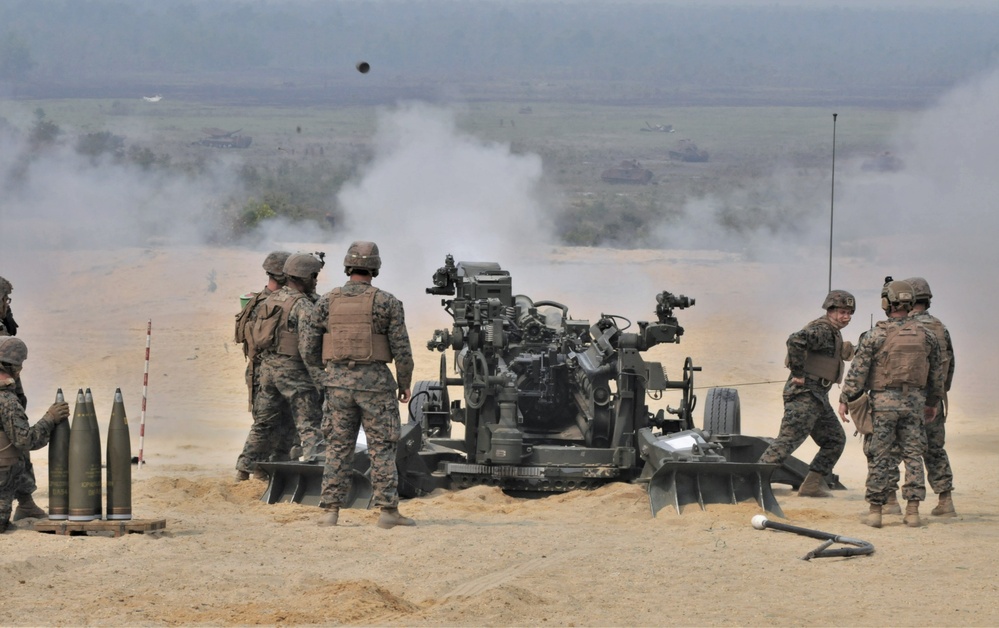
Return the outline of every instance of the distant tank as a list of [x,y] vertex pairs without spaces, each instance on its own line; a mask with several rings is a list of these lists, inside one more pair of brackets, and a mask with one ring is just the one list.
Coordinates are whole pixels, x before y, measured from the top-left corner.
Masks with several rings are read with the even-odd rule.
[[698,149],[697,145],[692,140],[686,139],[679,140],[678,150],[668,152],[671,159],[687,162],[707,162],[709,158],[708,152],[703,150]]
[[249,147],[253,138],[249,136],[239,135],[241,129],[234,131],[226,131],[216,128],[203,128],[202,132],[209,136],[194,143],[198,145],[219,148],[245,148]]
[[605,170],[601,175],[601,179],[606,182],[611,183],[647,184],[653,179],[653,173],[649,170],[642,167],[637,160],[624,160],[616,167]]

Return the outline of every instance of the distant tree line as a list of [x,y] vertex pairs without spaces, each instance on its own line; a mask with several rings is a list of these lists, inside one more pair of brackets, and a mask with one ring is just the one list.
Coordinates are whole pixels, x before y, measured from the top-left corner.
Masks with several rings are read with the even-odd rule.
[[[224,241],[245,235],[267,220],[280,217],[290,222],[311,221],[323,228],[333,227],[341,219],[341,212],[335,205],[335,197],[341,186],[354,174],[355,165],[336,166],[325,160],[302,162],[286,159],[265,163],[243,163],[232,174],[238,185],[226,198],[220,198],[214,207],[214,240]],[[126,137],[106,130],[71,136],[56,122],[50,119],[42,108],[36,108],[30,129],[21,130],[0,116],[0,138],[12,146],[21,146],[23,153],[13,160],[10,171],[3,173],[7,186],[14,190],[20,180],[26,179],[38,157],[57,150],[71,150],[93,167],[109,164],[113,166],[135,169],[156,175],[199,178],[209,176],[213,165],[205,158],[184,162],[136,143],[129,143]],[[45,172],[39,172],[36,176],[45,176]]]

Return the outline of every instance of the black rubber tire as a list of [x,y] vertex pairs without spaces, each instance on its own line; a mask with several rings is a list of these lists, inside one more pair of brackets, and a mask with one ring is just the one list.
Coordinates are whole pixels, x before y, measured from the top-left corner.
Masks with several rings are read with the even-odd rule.
[[426,380],[421,380],[414,383],[411,393],[411,402],[409,405],[409,422],[419,422],[425,431],[427,426],[426,419],[423,412],[423,408],[426,403],[434,393],[429,387],[437,385],[437,382]]
[[440,388],[440,382],[429,380],[421,380],[416,382],[412,389],[411,401],[409,411],[410,413],[409,422],[420,422],[424,437],[450,437],[450,425],[444,431],[437,427],[434,428],[434,433],[430,433],[431,430],[426,417],[423,411],[424,406],[431,398],[440,399],[441,394],[440,390],[431,390],[431,388]]
[[716,434],[741,434],[741,411],[740,402],[737,390],[732,388],[713,388],[708,391],[705,399],[703,429]]

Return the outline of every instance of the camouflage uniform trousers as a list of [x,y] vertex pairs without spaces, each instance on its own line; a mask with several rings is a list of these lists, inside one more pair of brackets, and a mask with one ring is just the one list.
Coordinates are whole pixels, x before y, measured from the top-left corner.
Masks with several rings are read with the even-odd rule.
[[281,435],[285,417],[291,416],[303,449],[302,460],[308,462],[322,460],[326,445],[321,432],[322,416],[321,396],[303,364],[298,368],[290,368],[285,364],[270,365],[265,360],[259,369],[260,385],[254,397],[253,412],[254,421],[243,452],[249,460],[258,461],[267,459],[276,448],[287,446],[289,438]]
[[[37,489],[36,481],[32,463],[30,459],[30,452],[22,452],[23,470],[21,471],[19,479],[15,486],[15,497],[20,501],[26,498],[30,498]],[[15,393],[22,408],[27,408],[27,400],[24,394],[22,382],[19,376],[15,381],[16,382]]]
[[[923,458],[927,480],[933,491],[938,494],[953,491],[953,473],[945,447],[945,422],[944,405],[942,401],[937,408],[937,416],[935,420],[924,424],[927,440],[927,448]],[[899,465],[902,461],[901,449],[896,445],[893,454],[892,481],[891,486],[893,491],[897,491],[900,479]]]
[[23,463],[24,457],[18,462],[9,467],[4,468],[0,468],[0,528],[5,527],[10,520],[13,508],[13,502],[16,496],[22,495],[23,480],[25,473]]
[[359,428],[363,425],[367,439],[374,507],[397,507],[399,502],[396,460],[397,443],[400,436],[400,416],[397,398],[393,392],[362,391],[327,387],[324,408],[323,429],[328,444],[323,480],[321,502],[324,507],[345,505],[351,484],[353,456]]
[[[289,453],[292,448],[299,445],[298,431],[287,407],[281,414],[280,418],[272,425],[258,425],[257,413],[253,413],[254,423],[250,430],[242,451],[237,460],[236,469],[248,473],[252,472],[255,463],[269,461],[288,461],[291,457]],[[251,383],[250,378],[251,367],[247,369],[247,384],[252,387],[251,399],[255,401],[260,390],[259,365],[253,373]],[[267,414],[263,420],[270,420],[271,415]]]
[[866,484],[866,500],[873,505],[884,505],[898,480],[898,463],[893,454],[895,447],[899,448],[905,467],[905,483],[902,487],[902,498],[907,501],[923,501],[926,495],[922,455],[926,454],[927,440],[924,425],[924,411],[925,397],[923,391],[917,389],[906,392],[899,390],[874,391],[870,393],[873,415],[873,433],[864,437],[864,452],[868,460],[868,474]]
[[828,397],[828,393],[822,394],[816,391],[798,387],[799,393],[790,393],[789,385],[785,387],[784,400],[785,411],[777,437],[762,455],[758,462],[772,464],[781,464],[810,436],[820,448],[809,465],[809,469],[824,476],[831,472],[844,451],[846,440],[844,428],[831,406]]

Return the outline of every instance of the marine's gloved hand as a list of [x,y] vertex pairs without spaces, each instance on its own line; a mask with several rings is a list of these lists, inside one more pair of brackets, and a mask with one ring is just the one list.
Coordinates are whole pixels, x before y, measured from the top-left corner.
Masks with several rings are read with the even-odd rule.
[[841,357],[843,360],[848,361],[852,360],[855,354],[855,348],[852,342],[848,341],[844,341],[842,344]]
[[45,413],[42,418],[51,421],[55,426],[68,418],[70,413],[68,402],[58,402],[53,404]]

